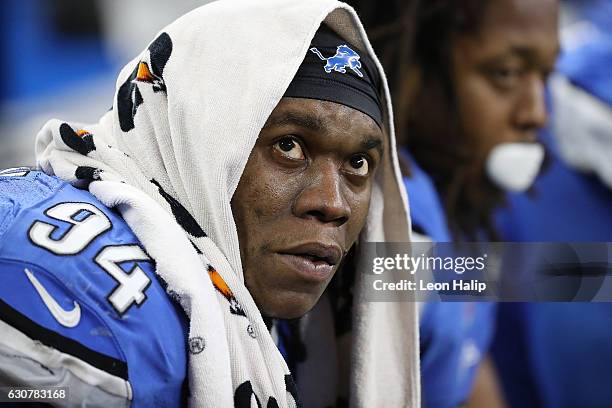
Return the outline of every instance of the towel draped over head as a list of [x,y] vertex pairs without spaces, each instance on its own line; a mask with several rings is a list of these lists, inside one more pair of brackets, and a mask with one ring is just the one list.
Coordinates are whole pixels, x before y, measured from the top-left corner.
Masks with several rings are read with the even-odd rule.
[[[140,55],[125,66],[118,77],[113,108],[94,125],[51,120],[41,129],[36,142],[37,165],[48,174],[53,174],[89,191],[106,205],[117,208],[156,263],[156,273],[167,283],[168,293],[180,304],[189,318],[189,401],[191,406],[249,406],[252,398],[267,406],[296,407],[295,384],[253,300],[245,286],[238,239],[230,202],[261,128],[286,91],[308,51],[313,36],[323,21],[361,53],[367,53],[380,73],[384,111],[384,130],[389,138],[383,162],[376,175],[367,222],[359,238],[360,242],[408,242],[410,225],[396,154],[390,100],[384,74],[353,8],[334,0],[219,0],[190,12],[163,29]],[[417,315],[414,303],[373,303],[363,301],[363,283],[358,273],[355,280],[350,357],[350,375],[318,384],[315,373],[301,375],[323,395],[333,398],[337,385],[347,381],[351,406],[419,406],[419,376]],[[325,308],[317,307],[304,328],[306,339],[317,335],[311,331]],[[338,345],[323,343],[322,338],[306,346],[331,350]],[[312,359],[325,355],[312,350]],[[333,333],[327,333],[330,342],[335,341]]]

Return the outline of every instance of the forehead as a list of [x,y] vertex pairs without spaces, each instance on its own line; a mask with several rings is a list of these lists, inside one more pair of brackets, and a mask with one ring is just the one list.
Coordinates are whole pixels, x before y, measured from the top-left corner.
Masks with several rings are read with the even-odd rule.
[[298,127],[311,132],[333,136],[329,141],[344,143],[355,141],[360,142],[364,139],[373,139],[383,143],[383,133],[374,120],[367,115],[358,110],[338,103],[313,99],[284,97],[273,111],[265,124],[264,129],[275,126]]
[[485,54],[515,50],[528,54],[532,54],[540,60],[555,59],[559,47],[558,40],[558,0],[495,0],[490,2],[485,9],[480,28],[475,35],[469,37],[469,41],[473,46],[473,52],[477,54]]

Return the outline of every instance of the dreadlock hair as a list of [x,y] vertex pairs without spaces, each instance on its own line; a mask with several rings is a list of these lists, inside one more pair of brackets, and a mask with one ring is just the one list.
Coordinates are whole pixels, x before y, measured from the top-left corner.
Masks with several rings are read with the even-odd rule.
[[393,101],[396,126],[396,134],[399,141],[403,140],[403,132],[407,118],[407,102],[404,97],[406,93],[401,91],[404,85],[404,79],[411,66],[415,30],[414,17],[418,0],[384,0],[376,2],[364,0],[347,0],[347,3],[353,6],[358,14],[368,34],[369,39],[380,60],[384,67]]
[[[450,230],[456,240],[475,240],[484,234],[486,238],[494,240],[498,238],[492,220],[493,210],[504,201],[505,194],[488,180],[473,155],[473,150],[462,128],[453,79],[453,65],[452,52],[457,37],[476,34],[480,28],[485,13],[490,1],[475,0],[384,0],[373,2],[362,0],[349,1],[359,14],[388,77],[396,116],[396,129],[399,145],[406,146],[416,161],[431,177],[443,201]],[[418,80],[411,76],[418,72]]]

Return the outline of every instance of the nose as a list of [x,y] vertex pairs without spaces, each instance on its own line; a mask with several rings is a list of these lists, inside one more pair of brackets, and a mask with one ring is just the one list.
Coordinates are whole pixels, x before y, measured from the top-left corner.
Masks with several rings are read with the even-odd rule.
[[296,198],[293,207],[294,214],[300,218],[317,220],[322,223],[340,226],[347,222],[351,214],[351,209],[342,191],[343,187],[343,180],[342,175],[335,164],[331,161],[325,163],[313,164],[309,170],[311,176],[307,178],[303,187]]
[[523,133],[532,133],[545,126],[548,120],[548,116],[545,97],[545,81],[540,75],[533,74],[527,83],[520,98],[518,99],[515,114],[515,124]]

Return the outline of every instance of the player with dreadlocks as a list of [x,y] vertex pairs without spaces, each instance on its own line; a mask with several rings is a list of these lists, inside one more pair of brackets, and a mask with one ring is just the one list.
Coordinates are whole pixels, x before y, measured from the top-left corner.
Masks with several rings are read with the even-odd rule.
[[[558,1],[496,0],[413,0],[409,2],[390,0],[374,5],[362,0],[352,2],[362,17],[376,51],[385,66],[394,100],[397,132],[404,162],[405,181],[410,198],[413,229],[437,241],[494,240],[498,237],[493,224],[493,212],[504,203],[507,191],[527,191],[539,172],[544,158],[544,148],[537,142],[536,133],[546,123],[547,115],[544,97],[545,82],[554,65],[558,51],[557,25]],[[478,367],[489,345],[492,329],[492,307],[486,304],[446,303],[429,303],[423,310],[421,318],[421,352],[423,395],[426,406],[456,406],[468,398]]]

